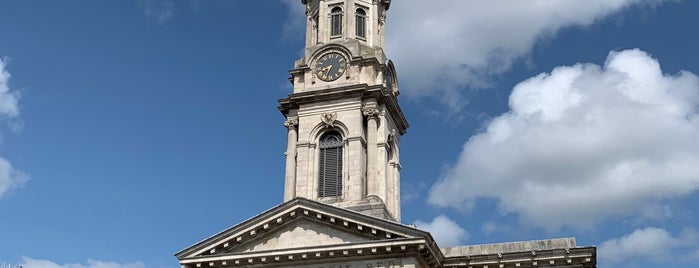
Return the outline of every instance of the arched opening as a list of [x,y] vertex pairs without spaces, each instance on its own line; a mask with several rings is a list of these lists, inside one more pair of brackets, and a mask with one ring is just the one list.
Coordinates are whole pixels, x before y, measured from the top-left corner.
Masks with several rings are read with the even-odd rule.
[[319,155],[319,178],[318,197],[327,197],[342,196],[342,170],[343,140],[341,135],[336,131],[331,131],[321,136],[319,146],[320,150]]
[[356,35],[357,37],[366,38],[366,12],[363,8],[358,8],[355,13],[356,27]]
[[342,16],[343,12],[341,7],[336,7],[331,10],[331,35],[332,37],[341,35],[342,33]]

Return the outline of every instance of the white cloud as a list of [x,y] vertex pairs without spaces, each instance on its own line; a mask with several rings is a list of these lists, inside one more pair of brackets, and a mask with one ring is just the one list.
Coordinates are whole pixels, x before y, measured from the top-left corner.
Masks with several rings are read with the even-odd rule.
[[304,37],[305,28],[306,26],[305,9],[304,5],[302,5],[300,0],[279,0],[287,6],[288,10],[288,15],[285,21],[283,28],[283,32],[284,38],[300,37]]
[[14,169],[10,163],[4,158],[0,157],[0,197],[1,197],[10,190],[14,188],[22,186],[29,178],[28,175],[20,171]]
[[[9,84],[9,80],[11,76],[6,69],[7,59],[0,59],[0,117],[4,119],[15,119],[20,115],[19,104],[19,99],[20,95],[18,91],[11,90]],[[9,161],[4,158],[0,157],[0,197],[1,197],[10,190],[24,184],[29,179],[28,175],[13,168]],[[10,122],[10,128],[14,129],[19,123],[21,126],[21,121]]]
[[[546,0],[511,0],[487,1],[440,0],[438,4],[425,5],[424,0],[402,0],[393,2],[389,11],[386,34],[387,54],[396,62],[403,92],[412,97],[435,97],[448,107],[452,113],[458,111],[466,102],[461,92],[465,86],[477,88],[490,85],[490,76],[507,71],[515,60],[525,58],[539,41],[553,38],[562,28],[578,26],[585,27],[632,6],[653,6],[668,0],[589,0],[585,1],[567,0],[554,1]],[[304,36],[305,24],[303,5],[298,0],[279,0],[289,7],[289,15],[284,25],[285,36]]]
[[654,257],[667,256],[670,250],[678,244],[679,240],[671,236],[669,232],[663,229],[652,227],[648,227],[644,229],[637,229],[632,233],[617,239],[612,239],[605,242],[599,247],[599,257],[602,261],[609,262],[620,262],[633,257]]
[[654,227],[646,227],[646,228],[634,230],[631,234],[624,235],[623,237],[609,240],[602,243],[598,250],[599,258],[602,263],[609,264],[623,262],[630,259],[635,259],[642,258],[658,262],[672,259],[679,260],[692,258],[691,253],[687,256],[683,256],[686,249],[691,249],[696,247],[699,240],[699,235],[694,229],[685,229],[676,237],[672,236],[667,230]]
[[9,85],[9,80],[12,76],[6,71],[7,59],[0,59],[0,116],[7,117],[16,117],[20,115],[18,100],[19,102],[20,93],[17,91],[11,91]]
[[691,73],[683,71],[675,75],[664,75],[657,61],[641,50],[627,50],[620,52],[611,52],[603,67],[591,64],[580,64],[558,68],[531,78],[517,85],[510,96],[510,111],[495,118],[488,123],[484,131],[471,137],[465,145],[457,161],[430,190],[429,202],[434,205],[457,207],[470,205],[479,198],[490,198],[498,200],[501,211],[519,213],[523,223],[547,228],[554,230],[564,225],[583,227],[591,227],[594,222],[605,217],[634,215],[647,216],[654,214],[671,216],[671,211],[660,213],[648,213],[661,206],[662,200],[685,196],[699,190],[699,143],[695,141],[699,135],[699,78]]
[[[148,18],[153,20],[159,25],[163,25],[174,17],[175,13],[175,5],[172,1],[166,0],[139,0],[138,2],[144,13]],[[195,8],[197,6],[192,6]]]
[[483,223],[481,227],[481,232],[482,230],[483,234],[488,235],[495,233],[501,233],[510,232],[513,230],[508,226],[503,224],[499,224],[493,221],[489,221],[484,223]]
[[27,257],[23,257],[23,263],[19,264],[24,268],[143,268],[147,267],[142,263],[138,262],[122,264],[114,262],[107,262],[98,260],[88,259],[86,264],[71,263],[67,264],[58,264],[54,262],[48,260],[34,259]]
[[401,80],[402,90],[412,96],[440,96],[444,103],[457,110],[464,103],[456,89],[462,86],[482,87],[487,84],[489,75],[500,73],[510,68],[513,61],[526,56],[539,40],[552,38],[563,28],[573,26],[588,26],[601,19],[616,13],[631,5],[660,3],[664,0],[592,0],[580,1],[520,0],[480,1],[442,0],[435,4],[426,5],[424,0],[402,0],[393,2],[389,11],[387,27],[387,54],[395,60]]
[[441,247],[445,247],[462,245],[469,237],[469,233],[452,220],[444,215],[439,215],[433,219],[430,223],[423,222],[418,220],[414,223],[419,229],[430,232],[435,240],[438,242]]

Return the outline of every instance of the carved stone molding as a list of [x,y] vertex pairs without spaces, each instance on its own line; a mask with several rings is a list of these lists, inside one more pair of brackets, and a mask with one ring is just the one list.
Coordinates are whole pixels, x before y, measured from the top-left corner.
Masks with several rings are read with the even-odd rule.
[[284,121],[284,126],[288,128],[289,130],[296,129],[296,128],[298,125],[298,120],[296,119],[286,119],[288,120]]
[[394,129],[392,129],[388,136],[387,140],[388,142],[392,142],[396,141],[396,130]]
[[330,113],[331,112],[326,112],[321,115],[321,120],[326,126],[327,127],[334,127],[335,122],[338,116],[336,112]]
[[377,119],[375,118],[377,118],[379,114],[379,110],[377,108],[373,107],[365,107],[363,108],[362,109],[363,115],[369,118]]
[[387,15],[386,14],[386,10],[384,9],[380,12],[379,18],[379,22],[382,26],[383,25],[385,24]]

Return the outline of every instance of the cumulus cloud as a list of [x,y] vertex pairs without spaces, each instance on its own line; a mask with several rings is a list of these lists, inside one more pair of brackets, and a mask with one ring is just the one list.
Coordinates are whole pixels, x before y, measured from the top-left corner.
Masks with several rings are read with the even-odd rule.
[[[669,259],[673,259],[680,260],[689,258],[693,258],[692,251],[696,247],[699,240],[699,235],[694,229],[685,229],[677,236],[673,236],[665,229],[653,227],[647,227],[642,229],[636,229],[631,233],[619,238],[612,239],[604,242],[598,249],[598,253],[600,261],[607,264],[619,263],[631,259],[636,259],[640,258],[655,261],[665,261]],[[690,253],[685,254],[688,248]]]
[[20,114],[18,101],[19,101],[20,94],[18,91],[14,91],[10,90],[9,84],[9,80],[12,76],[6,71],[7,59],[0,59],[0,116],[7,117],[16,117]]
[[288,15],[285,21],[283,28],[283,36],[288,39],[293,37],[306,36],[303,34],[305,31],[305,8],[299,0],[279,0],[287,6],[288,10]]
[[[673,75],[663,74],[658,61],[643,51],[636,49],[610,53],[604,66],[589,64],[559,67],[548,73],[543,73],[516,85],[509,98],[510,111],[495,118],[487,124],[482,132],[471,137],[465,144],[457,162],[431,187],[428,203],[458,208],[471,205],[480,198],[496,199],[503,213],[519,213],[523,223],[555,230],[563,225],[589,227],[597,220],[610,216],[643,215],[662,207],[663,200],[685,196],[699,189],[699,143],[695,142],[699,134],[699,78],[690,72],[682,71]],[[655,213],[670,216],[672,213]]]
[[13,168],[9,161],[1,157],[0,158],[0,197],[1,197],[10,190],[14,188],[22,186],[29,178],[27,174],[21,171],[17,170]]
[[[175,5],[172,1],[166,0],[139,0],[138,2],[143,11],[147,18],[151,19],[159,25],[163,25],[174,17],[175,13]],[[196,5],[196,3],[193,4]]]
[[107,262],[98,260],[88,259],[86,264],[71,263],[65,264],[60,264],[47,260],[38,259],[34,259],[27,257],[23,257],[23,262],[19,265],[25,268],[143,268],[147,267],[142,263],[138,262],[122,264],[114,262]]
[[454,90],[463,86],[480,87],[486,86],[490,75],[500,73],[510,68],[513,61],[526,56],[538,41],[554,37],[557,32],[566,27],[575,26],[588,26],[599,20],[633,5],[654,5],[664,0],[596,0],[580,1],[520,0],[484,1],[442,0],[437,4],[426,5],[423,0],[402,0],[394,2],[389,11],[389,21],[387,25],[387,53],[391,56],[398,67],[403,91],[414,96],[433,96],[436,92],[452,109],[457,109],[464,101],[458,101],[460,94]]
[[[453,112],[458,111],[466,102],[460,90],[466,87],[477,88],[490,86],[489,78],[509,69],[515,60],[525,58],[539,41],[554,38],[557,32],[567,27],[585,27],[632,6],[653,6],[669,0],[591,0],[585,1],[565,0],[561,1],[539,0],[464,1],[460,0],[440,0],[439,4],[427,5],[421,0],[402,0],[393,2],[389,11],[387,27],[387,53],[394,61],[398,67],[403,92],[412,97],[436,97]],[[288,36],[301,36],[306,27],[302,4],[295,0],[281,0],[290,10],[284,28]]]
[[457,246],[460,245],[469,238],[470,234],[451,219],[444,215],[440,215],[431,220],[433,221],[428,223],[417,220],[415,224],[419,229],[430,232],[435,240],[438,242],[441,247]]
[[[5,119],[15,119],[20,115],[19,104],[19,99],[20,95],[18,91],[11,90],[9,84],[9,80],[11,76],[6,69],[7,59],[0,59],[0,118]],[[4,158],[0,157],[0,197],[1,197],[10,190],[24,184],[29,177],[24,173],[13,168],[9,161]],[[11,122],[10,127],[13,129],[17,122]]]
[[498,233],[509,232],[512,230],[509,226],[503,224],[499,224],[493,221],[490,221],[483,223],[481,227],[481,230],[485,235],[489,235],[494,233]]

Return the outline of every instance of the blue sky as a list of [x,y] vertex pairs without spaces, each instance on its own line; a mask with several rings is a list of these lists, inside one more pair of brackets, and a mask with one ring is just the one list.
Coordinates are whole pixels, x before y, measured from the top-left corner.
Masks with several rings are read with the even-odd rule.
[[[401,90],[400,102],[411,126],[402,140],[402,220],[431,231],[442,245],[472,244],[576,236],[579,245],[598,245],[600,267],[673,267],[699,261],[699,143],[694,140],[699,134],[699,39],[696,35],[698,3],[694,1],[629,0],[567,1],[476,1],[444,0],[424,8],[424,0],[394,1],[388,14],[387,55],[395,61]],[[299,1],[170,0],[56,1],[26,0],[0,2],[0,261],[32,267],[178,267],[173,253],[282,202],[286,134],[276,101],[292,92],[286,77],[303,48],[303,8]]]

